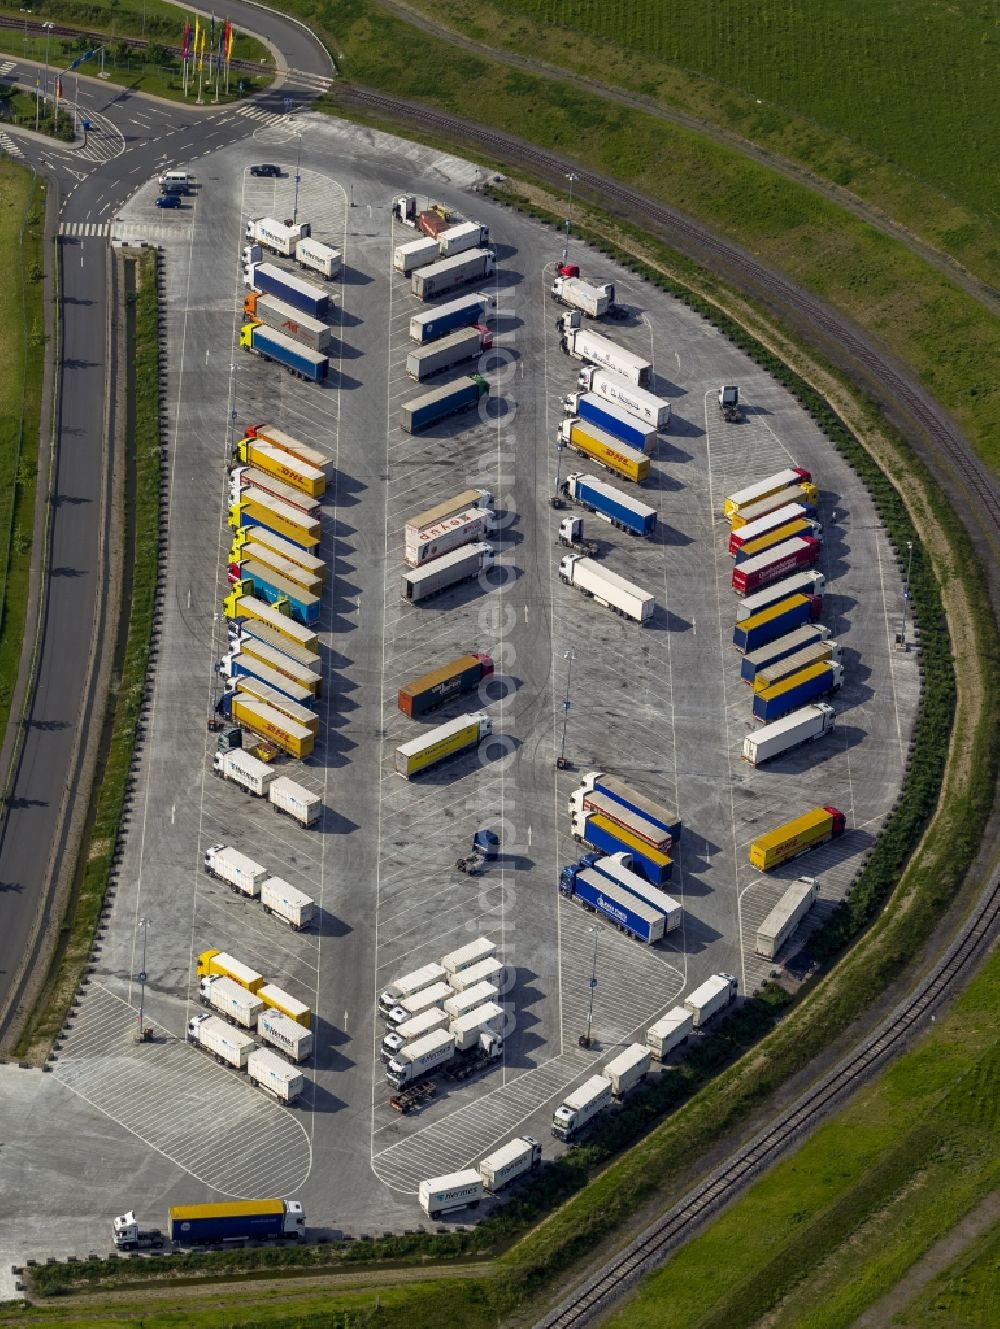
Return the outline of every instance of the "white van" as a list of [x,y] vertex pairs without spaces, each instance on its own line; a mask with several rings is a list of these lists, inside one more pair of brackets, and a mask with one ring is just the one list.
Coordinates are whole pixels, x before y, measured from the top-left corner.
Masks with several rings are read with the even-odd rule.
[[183,193],[188,193],[193,179],[188,173],[181,171],[168,171],[158,178],[159,186],[162,192]]

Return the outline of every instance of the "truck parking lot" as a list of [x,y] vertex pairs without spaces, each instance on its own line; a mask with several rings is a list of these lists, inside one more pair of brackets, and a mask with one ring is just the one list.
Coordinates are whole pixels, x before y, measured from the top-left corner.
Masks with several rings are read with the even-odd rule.
[[[649,457],[650,479],[638,486],[557,445],[566,395],[578,392],[582,362],[565,353],[552,291],[563,240],[474,192],[475,168],[385,136],[305,115],[301,141],[265,129],[261,143],[226,149],[188,166],[204,183],[176,241],[166,239],[170,520],[165,607],[151,720],[144,734],[136,804],[110,924],[73,1029],[38,1094],[83,1099],[93,1131],[127,1132],[142,1145],[147,1222],[162,1221],[160,1201],[293,1194],[305,1203],[310,1226],[355,1233],[416,1225],[419,1182],[470,1167],[518,1135],[537,1137],[550,1157],[552,1108],[714,973],[735,974],[740,996],[754,992],[777,965],[755,952],[758,928],[802,873],[819,880],[811,927],[842,897],[898,792],[918,690],[916,657],[894,649],[902,604],[900,572],[862,485],[796,403],[702,319],[570,239],[570,257],[594,285],[612,284],[625,318],[586,324],[653,366],[652,391],[671,402],[670,423]],[[311,444],[332,462],[318,512],[326,573],[317,622],[323,676],[314,753],[279,767],[322,801],[320,820],[306,829],[230,779],[211,778],[216,738],[206,727],[225,682],[213,668],[230,650],[222,611],[229,545],[227,457],[246,427],[266,421]],[[755,770],[742,758],[754,691],[741,677],[725,496],[784,467],[807,467],[819,489],[824,609],[843,671],[832,732]],[[428,391],[408,371],[411,317],[428,310],[392,259],[420,234],[391,213],[403,190],[447,204],[488,227],[497,270],[479,283],[496,297],[492,348],[434,378],[433,387],[480,373],[490,388],[472,409],[410,434],[401,424],[401,407]],[[478,937],[490,938],[505,966],[503,1058],[469,1081],[435,1080],[437,1092],[405,1115],[390,1107],[377,996],[393,979]],[[560,871],[582,854],[571,833],[570,798],[588,771],[612,771],[678,812],[683,828],[666,891],[682,905],[681,925],[645,947],[558,894]],[[344,258],[331,292],[329,372],[324,383],[302,381],[239,349],[245,291],[239,259],[249,218],[293,216],[291,157],[302,146],[297,217]],[[183,1042],[188,1022],[201,1011],[195,959],[208,948],[229,953],[312,1009],[315,1050],[299,1101],[287,1108]],[[494,496],[493,569],[417,604],[402,598],[407,521],[467,488]],[[581,514],[599,566],[647,592],[654,604],[646,625],[614,613],[560,578],[559,521]],[[207,849],[228,844],[315,902],[316,919],[300,932],[202,869]],[[749,864],[749,843],[810,809],[832,805],[847,816],[845,833],[764,875]],[[493,660],[479,687],[414,720],[397,706],[401,686],[471,652]],[[398,772],[397,748],[438,725],[480,713],[490,717],[489,737],[407,780]],[[550,505],[563,480],[578,473],[613,486],[647,507],[636,534],[590,510]],[[483,826],[500,834],[500,856],[478,876],[455,868]],[[150,213],[153,184],[128,207],[121,233],[135,236]],[[741,418],[725,419],[717,404],[720,383],[740,383]],[[144,1017],[159,1041],[133,1045],[145,944]],[[263,148],[287,175],[256,179],[246,170]],[[97,1192],[108,1219],[139,1201]]]

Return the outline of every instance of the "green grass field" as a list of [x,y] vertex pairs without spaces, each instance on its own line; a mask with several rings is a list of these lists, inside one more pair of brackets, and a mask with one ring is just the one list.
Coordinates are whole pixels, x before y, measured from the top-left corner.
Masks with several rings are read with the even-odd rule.
[[0,260],[9,279],[0,283],[0,736],[6,728],[18,668],[26,611],[29,567],[32,547],[44,352],[43,269],[44,184],[25,169],[0,158]]
[[995,1329],[1000,1322],[1000,1226],[985,1233],[935,1279],[892,1320],[899,1329]]

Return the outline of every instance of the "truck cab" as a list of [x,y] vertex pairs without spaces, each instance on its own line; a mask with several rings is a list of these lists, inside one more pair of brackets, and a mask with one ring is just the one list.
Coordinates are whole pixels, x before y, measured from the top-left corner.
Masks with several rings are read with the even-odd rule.
[[128,1251],[146,1247],[162,1247],[164,1243],[163,1233],[159,1229],[140,1230],[134,1210],[126,1213],[113,1219],[113,1240],[116,1249]]

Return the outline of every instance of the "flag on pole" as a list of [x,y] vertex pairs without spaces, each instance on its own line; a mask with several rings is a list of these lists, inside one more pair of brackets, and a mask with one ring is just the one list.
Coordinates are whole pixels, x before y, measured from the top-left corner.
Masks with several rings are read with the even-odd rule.
[[207,30],[203,27],[201,31],[201,37],[199,63],[199,70],[201,70],[203,65],[207,41]]
[[186,20],[184,29],[182,45],[182,61],[186,62],[189,58],[190,48],[191,24]]
[[226,40],[226,28],[228,24],[228,19],[225,24],[220,25],[219,36],[219,41],[217,54],[220,65],[225,58]]
[[226,40],[225,55],[227,62],[231,60],[235,34],[231,23],[227,18],[226,23]]
[[213,11],[210,21],[210,32],[207,40],[209,60],[209,71],[211,74],[212,62],[216,49],[215,38],[215,29],[216,25],[214,11]]
[[56,89],[55,93],[57,101],[63,99],[63,89],[61,77],[56,77]]
[[197,62],[197,67],[200,71],[201,67],[200,60],[200,50],[201,34],[200,19],[196,14],[193,50],[193,56]]

